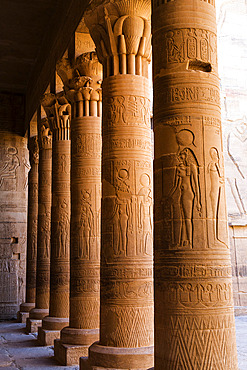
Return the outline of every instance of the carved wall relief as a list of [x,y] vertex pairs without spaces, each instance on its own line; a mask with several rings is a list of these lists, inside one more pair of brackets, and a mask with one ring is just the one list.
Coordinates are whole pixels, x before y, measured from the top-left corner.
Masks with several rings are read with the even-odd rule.
[[0,148],[0,257],[0,266],[1,264],[0,281],[1,290],[0,295],[0,319],[10,319],[16,316],[19,305],[25,300],[25,283],[26,265],[25,261],[26,255],[27,227],[26,217],[27,197],[27,190],[24,186],[26,178],[24,163],[28,163],[27,140],[21,136],[5,132],[1,132]]

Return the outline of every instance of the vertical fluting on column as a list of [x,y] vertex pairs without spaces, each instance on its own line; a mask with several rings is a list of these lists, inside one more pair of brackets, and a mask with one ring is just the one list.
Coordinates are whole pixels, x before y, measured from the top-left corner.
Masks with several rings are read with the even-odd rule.
[[50,296],[49,315],[42,320],[42,325],[43,333],[39,330],[38,338],[41,344],[49,344],[49,338],[52,338],[51,342],[53,343],[54,336],[44,333],[45,330],[50,331],[58,331],[59,338],[59,332],[64,326],[68,325],[69,309],[69,254],[70,232],[70,112],[71,108],[66,99],[63,95],[45,94],[42,100],[42,104],[46,112],[52,132],[53,143],[52,158],[52,205],[51,228],[51,258],[50,281]]
[[237,369],[237,363],[230,260],[227,232],[223,154],[221,125],[219,80],[217,72],[217,56],[215,10],[214,1],[194,0],[183,0],[165,1],[153,0],[152,26],[153,30],[154,111],[155,149],[155,369]]
[[[55,358],[64,364],[69,365],[78,363],[80,356],[88,356],[88,346],[99,339],[100,280],[100,232],[101,188],[101,94],[102,67],[98,60],[95,52],[88,52],[78,57],[72,66],[68,59],[63,59],[57,66],[58,73],[63,80],[66,96],[72,105],[71,136],[71,230],[70,253],[70,308],[69,327],[64,328],[61,332],[61,341],[55,343]],[[67,344],[77,346],[68,348]]]
[[[98,366],[103,368],[132,369],[147,369],[153,366],[153,305],[152,256],[153,252],[152,239],[152,170],[149,84],[147,77],[147,66],[150,55],[150,1],[123,1],[119,0],[97,8],[88,13],[86,21],[97,48],[97,54],[104,67],[104,80],[102,85],[103,103],[102,141],[103,145],[102,158],[102,200],[101,281],[100,292],[101,296],[100,317],[100,342],[92,345],[89,350],[89,362],[91,367]],[[81,367],[85,366],[82,360]]]
[[34,136],[29,139],[29,158],[31,167],[28,176],[28,214],[27,237],[27,245],[26,268],[26,298],[25,303],[21,304],[20,309],[21,312],[28,312],[35,307],[36,287],[36,277],[37,255],[37,242],[38,220],[38,170],[39,156],[38,137]]
[[49,313],[49,297],[50,275],[50,238],[51,216],[51,188],[52,180],[51,182],[52,170],[52,137],[47,119],[42,119],[38,126],[39,159],[38,200],[38,227],[37,246],[36,291],[36,297],[35,308],[30,311],[29,317],[32,319],[36,319],[40,320]]

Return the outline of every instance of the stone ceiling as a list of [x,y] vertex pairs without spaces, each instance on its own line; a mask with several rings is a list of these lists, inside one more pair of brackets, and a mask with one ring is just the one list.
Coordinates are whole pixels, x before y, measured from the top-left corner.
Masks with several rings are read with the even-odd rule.
[[0,29],[0,92],[21,93],[25,95],[26,101],[26,120],[29,120],[36,109],[39,98],[45,89],[53,73],[57,61],[65,51],[76,28],[90,0],[1,0]]

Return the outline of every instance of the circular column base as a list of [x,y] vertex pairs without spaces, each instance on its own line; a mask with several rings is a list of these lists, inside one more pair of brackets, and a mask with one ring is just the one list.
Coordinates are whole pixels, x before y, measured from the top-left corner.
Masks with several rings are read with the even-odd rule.
[[31,310],[29,316],[30,319],[42,320],[43,318],[49,314],[49,309],[41,309],[35,308]]
[[62,318],[46,316],[46,317],[43,318],[42,323],[42,328],[45,330],[61,330],[66,326],[69,324],[69,318]]
[[25,303],[27,302],[23,303],[20,305],[20,312],[29,312],[33,309],[35,308],[35,303]]
[[148,347],[128,348],[111,347],[103,346],[96,342],[89,349],[89,360],[90,366],[94,367],[94,366],[107,369],[136,369],[141,370],[153,368],[154,364],[154,347],[152,346]]
[[82,329],[67,327],[65,327],[61,332],[61,342],[65,344],[76,345],[90,345],[95,342],[99,340],[99,329]]

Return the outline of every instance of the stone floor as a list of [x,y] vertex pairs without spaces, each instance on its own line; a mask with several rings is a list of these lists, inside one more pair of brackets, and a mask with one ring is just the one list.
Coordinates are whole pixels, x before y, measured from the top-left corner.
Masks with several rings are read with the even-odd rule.
[[[0,369],[12,370],[17,369],[24,370],[43,369],[48,370],[79,369],[79,366],[59,366],[53,357],[53,351],[52,347],[43,347],[37,346],[35,335],[30,334],[26,335],[24,332],[25,325],[12,321],[0,322]],[[239,364],[239,370],[247,370],[247,316],[238,316],[236,319],[237,341]]]

